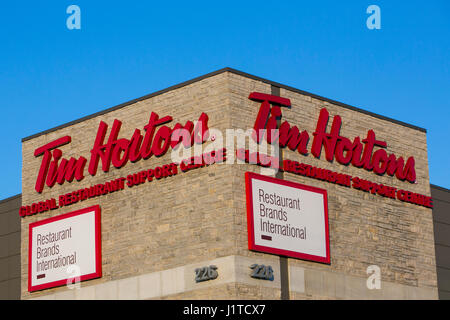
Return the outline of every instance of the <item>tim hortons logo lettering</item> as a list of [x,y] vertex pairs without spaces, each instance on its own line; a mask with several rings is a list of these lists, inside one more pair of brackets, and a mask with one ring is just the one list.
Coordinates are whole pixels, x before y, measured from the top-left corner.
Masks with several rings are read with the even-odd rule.
[[[186,147],[190,147],[195,143],[202,144],[208,140],[208,117],[206,113],[201,114],[198,121],[195,125],[192,121],[187,121],[184,126],[178,122],[172,129],[166,125],[174,119],[170,116],[160,117],[153,111],[150,116],[148,124],[144,126],[145,135],[136,128],[130,139],[118,138],[122,122],[116,119],[113,123],[108,139],[105,141],[108,126],[104,121],[100,122],[89,162],[88,171],[90,175],[95,176],[100,162],[103,172],[109,172],[111,164],[117,168],[122,168],[129,161],[134,162],[154,156],[158,157],[164,155],[170,147],[175,150],[181,142]],[[319,117],[313,137],[311,152],[318,159],[323,148],[326,160],[331,162],[335,160],[341,164],[346,165],[351,165],[371,171],[379,175],[387,174],[411,182],[415,182],[416,178],[414,157],[409,157],[405,163],[403,158],[386,152],[387,143],[377,139],[374,130],[368,130],[366,138],[354,137],[353,141],[340,135],[342,120],[339,115],[334,116],[331,127],[330,132],[327,132],[327,125],[330,117],[327,108],[322,108]],[[306,130],[302,131],[296,126],[292,126],[288,121],[281,122],[282,115],[281,107],[291,107],[290,99],[257,92],[252,92],[248,98],[261,103],[254,126],[253,139],[259,144],[264,137],[269,144],[278,143],[280,147],[286,147],[303,155],[307,155],[310,135]],[[83,180],[87,159],[83,157],[66,159],[62,157],[62,151],[58,148],[71,142],[71,136],[65,136],[36,149],[34,153],[35,157],[43,156],[34,189],[41,194],[45,185],[51,188],[57,183],[61,185],[66,181],[71,182],[75,179],[79,181]]]
[[[141,130],[136,129],[130,139],[123,138],[118,139],[119,132],[122,124],[118,119],[114,120],[110,134],[105,143],[105,139],[108,126],[104,121],[100,122],[93,148],[92,147],[88,171],[92,176],[96,175],[99,162],[103,171],[109,172],[111,164],[117,168],[121,168],[129,161],[134,162],[154,156],[158,157],[164,155],[170,147],[174,149],[182,142],[185,147],[189,147],[196,143],[201,144],[208,140],[208,117],[206,113],[201,114],[196,125],[191,121],[187,121],[184,126],[178,123],[172,128],[165,125],[174,119],[170,116],[160,118],[156,113],[152,111],[148,124],[143,127],[146,134],[142,135]],[[71,136],[65,136],[36,149],[34,153],[35,157],[43,156],[35,186],[35,190],[41,194],[45,184],[50,188],[54,186],[56,182],[62,185],[66,181],[70,182],[74,179],[81,181],[84,177],[84,170],[88,160],[81,156],[77,159],[73,158],[67,159],[62,158],[62,151],[57,148],[71,142]]]
[[[340,130],[343,122],[339,115],[334,116],[330,131],[326,132],[329,119],[329,113],[325,107],[320,112],[312,144],[311,152],[316,158],[320,158],[322,147],[325,152],[325,158],[331,162],[335,159],[342,165],[351,165],[371,171],[379,175],[387,174],[391,176],[395,176],[400,180],[406,180],[412,183],[416,181],[415,162],[414,157],[409,157],[405,163],[403,157],[398,157],[394,154],[388,154],[383,148],[387,148],[387,143],[376,139],[376,133],[372,130],[368,130],[366,138],[362,140],[358,137],[353,138],[353,141],[345,137],[340,136]],[[268,143],[275,143],[277,139],[280,147],[287,147],[292,150],[297,150],[300,154],[307,155],[307,148],[310,136],[306,130],[300,131],[297,126],[291,126],[287,120],[278,125],[277,121],[282,118],[281,107],[291,107],[290,99],[256,92],[252,92],[248,98],[261,103],[258,114],[254,125],[253,138],[258,144],[264,136]],[[374,152],[375,147],[380,148]]]

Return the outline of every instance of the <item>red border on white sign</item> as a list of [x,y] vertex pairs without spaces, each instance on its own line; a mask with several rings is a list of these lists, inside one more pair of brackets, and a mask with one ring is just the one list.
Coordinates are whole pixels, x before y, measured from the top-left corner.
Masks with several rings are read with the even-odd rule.
[[33,228],[60,220],[61,220],[88,213],[94,211],[95,213],[95,263],[95,272],[80,276],[80,281],[83,281],[101,277],[102,275],[101,252],[101,220],[100,216],[101,210],[99,205],[89,207],[68,213],[50,218],[35,222],[29,224],[29,240],[28,263],[28,291],[30,292],[66,285],[68,280],[73,278],[69,278],[33,286],[31,282],[32,278],[32,238]]
[[[331,262],[330,253],[329,234],[327,190],[292,182],[262,175],[251,172],[246,172],[245,175],[246,187],[247,209],[248,246],[248,249],[254,251],[264,252],[272,254],[296,258],[304,260],[313,261],[328,264]],[[299,252],[286,250],[264,246],[255,244],[253,207],[252,194],[252,185],[251,180],[253,179],[260,180],[312,192],[318,193],[323,195],[324,203],[325,232],[326,250],[326,257],[307,254]]]

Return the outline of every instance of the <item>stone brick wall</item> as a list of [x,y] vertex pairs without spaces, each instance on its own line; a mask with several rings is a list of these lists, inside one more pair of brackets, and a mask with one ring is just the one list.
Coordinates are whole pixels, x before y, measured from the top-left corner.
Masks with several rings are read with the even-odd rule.
[[[231,185],[225,182],[230,178],[230,166],[213,165],[206,168],[202,168],[173,176],[74,204],[54,211],[39,214],[22,219],[22,299],[66,289],[57,288],[31,294],[27,293],[28,223],[93,205],[100,204],[102,211],[102,248],[103,278],[89,282],[95,284],[129,277],[139,274],[163,270],[194,262],[232,254],[236,242],[230,235],[233,229],[233,213],[231,194]],[[114,119],[120,119],[123,123],[119,136],[130,138],[135,128],[143,128],[147,123],[152,110],[162,117],[170,114],[174,118],[172,125],[179,122],[184,124],[187,120],[196,121],[203,111],[207,112],[210,125],[223,130],[229,127],[229,118],[227,74],[221,74],[121,109],[30,140],[23,143],[23,203],[27,204],[54,197],[79,188],[105,182],[125,175],[171,162],[170,152],[160,158],[155,157],[128,164],[120,170],[113,167],[107,174],[100,170],[94,178],[86,172],[86,177],[80,182],[65,183],[61,186],[57,184],[51,189],[46,187],[41,195],[34,191],[34,186],[41,159],[33,156],[34,149],[62,136],[70,135],[73,142],[61,148],[65,157],[84,155],[89,159],[100,119],[109,124],[108,135]]]
[[[108,282],[185,266],[198,262],[235,255],[245,258],[278,258],[267,254],[248,251],[244,172],[260,172],[260,167],[247,164],[215,165],[209,166],[81,202],[49,212],[23,218],[21,222],[21,278],[23,299],[34,298],[63,293],[68,289],[61,287],[30,294],[27,290],[28,246],[28,223],[98,204],[102,207],[102,255],[103,277],[83,283],[84,287],[102,285]],[[382,280],[394,285],[428,290],[426,298],[437,298],[436,274],[431,210],[308,178],[285,173],[285,179],[323,188],[328,190],[331,255],[331,265],[323,265],[289,258],[289,267],[305,271],[304,284],[309,283],[306,275],[324,271],[325,283],[331,273],[366,280],[366,266],[376,264],[382,269]],[[161,117],[171,115],[174,119],[170,126],[178,122],[195,121],[203,111],[209,115],[209,127],[225,132],[229,128],[252,128],[260,105],[247,97],[253,91],[272,93],[269,83],[230,72],[223,72],[110,112],[34,138],[23,143],[22,203],[28,204],[137,172],[171,162],[170,152],[161,157],[130,163],[120,169],[112,168],[107,174],[100,170],[94,178],[86,172],[84,180],[45,188],[42,194],[35,193],[34,186],[41,160],[32,155],[36,148],[65,135],[72,136],[72,142],[60,148],[65,158],[83,156],[89,159],[100,119],[108,124],[108,137],[114,118],[123,122],[119,137],[130,138],[135,128],[142,130],[153,110]],[[426,139],[425,133],[319,100],[281,88],[281,96],[291,99],[293,108],[283,111],[283,119],[310,132],[314,132],[320,109],[325,106],[331,115],[340,114],[343,120],[341,134],[348,137],[365,136],[369,127],[374,129],[378,138],[388,142],[388,151],[407,157],[413,154],[416,160],[417,184],[402,182],[388,176],[377,176],[367,171],[284,150],[283,157],[424,194],[430,195]],[[166,296],[160,298],[280,299],[280,288],[243,283],[239,281]],[[330,293],[318,294],[304,286],[304,292],[291,291],[291,298],[345,298],[350,296]],[[296,279],[291,277],[291,289]]]
[[[370,264],[380,266],[383,281],[391,282],[418,287],[436,287],[436,277],[433,239],[432,210],[418,206],[321,181],[286,173],[285,179],[313,185],[328,190],[330,241],[332,257],[331,264],[332,270],[367,278],[366,269]],[[318,160],[311,155],[303,156],[290,150],[284,150],[283,157],[354,176],[402,189],[408,190],[430,196],[426,137],[425,133],[337,106],[282,89],[281,96],[291,99],[292,109],[284,113],[289,122],[297,124],[310,132],[314,132],[320,109],[326,107],[330,113],[329,132],[333,115],[340,115],[342,119],[341,135],[347,137],[360,136],[362,140],[369,129],[373,129],[377,135],[377,139],[388,142],[387,152],[406,158],[413,155],[416,162],[417,184],[403,182],[386,174],[382,176],[351,166],[344,166],[335,161],[331,163],[325,160],[324,155]],[[290,259],[290,263],[304,266],[304,262]],[[308,263],[313,268],[328,268],[330,267]]]
[[[331,257],[331,266],[289,258],[289,264],[315,270],[325,270],[363,278],[367,278],[366,270],[369,265],[378,265],[381,269],[382,281],[426,289],[435,299],[436,277],[433,236],[432,210],[423,207],[394,200],[310,178],[284,172],[284,179],[326,189],[328,193]],[[341,135],[350,138],[358,136],[365,138],[368,129],[372,129],[376,132],[377,138],[388,143],[387,152],[406,158],[413,155],[416,161],[417,184],[402,182],[388,175],[380,176],[366,170],[340,164],[335,161],[330,163],[322,156],[319,160],[310,154],[304,156],[287,148],[283,149],[283,159],[289,159],[343,173],[402,189],[408,190],[430,196],[426,138],[426,134],[420,131],[338,106],[281,88],[280,95],[291,100],[292,108],[282,110],[284,120],[310,133],[314,132],[320,109],[326,107],[330,114],[330,119],[327,130],[329,132],[333,115],[340,115],[343,121]],[[243,176],[245,171],[258,172],[259,168],[246,165],[235,166],[233,192],[237,210],[241,213],[239,222],[239,238],[238,253],[242,255],[254,255],[246,250],[247,238],[245,210],[246,206],[243,195],[245,188]],[[245,105],[251,113],[247,116],[234,118],[233,127],[252,126],[246,121],[247,117],[254,121],[259,104],[248,100],[248,93],[243,91],[240,99],[232,106],[238,115]],[[238,88],[246,88],[241,77],[232,75],[232,85]],[[250,84],[256,81],[244,79]]]

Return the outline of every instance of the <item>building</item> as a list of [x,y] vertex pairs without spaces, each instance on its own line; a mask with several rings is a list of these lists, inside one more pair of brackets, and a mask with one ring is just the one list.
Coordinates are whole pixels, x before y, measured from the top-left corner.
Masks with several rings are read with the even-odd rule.
[[17,195],[0,201],[0,300],[20,299],[21,292],[20,288],[21,276],[21,263],[20,259],[21,251],[21,222],[18,214],[21,204],[21,195]]
[[[450,274],[448,223],[449,190],[429,185],[426,130],[232,69],[226,68],[23,139],[22,195],[2,202],[0,217],[9,220],[11,208],[20,216],[20,230],[1,242],[11,241],[20,234],[20,299],[411,299],[448,299]],[[19,280],[14,265],[18,258],[16,250],[2,255],[2,269],[9,260],[8,286]],[[18,225],[11,219],[11,231]],[[74,277],[82,281],[78,285],[72,281]],[[269,134],[276,128],[279,136]]]

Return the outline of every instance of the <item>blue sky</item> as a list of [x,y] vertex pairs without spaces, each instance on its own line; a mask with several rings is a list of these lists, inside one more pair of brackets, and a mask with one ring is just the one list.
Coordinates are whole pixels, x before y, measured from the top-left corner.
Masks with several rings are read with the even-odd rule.
[[[0,199],[21,193],[21,139],[28,136],[224,67],[230,67],[339,101],[427,129],[428,152],[431,183],[450,189],[449,149],[450,83],[450,1],[379,1],[171,1],[10,1],[2,4],[0,11],[0,88],[2,116],[1,134],[2,140]],[[67,6],[77,4],[81,10],[81,30],[69,30],[66,26]],[[368,30],[366,8],[373,3],[381,8],[381,30]]]

